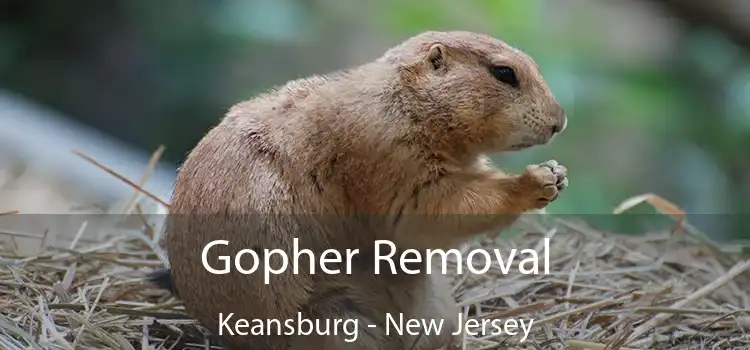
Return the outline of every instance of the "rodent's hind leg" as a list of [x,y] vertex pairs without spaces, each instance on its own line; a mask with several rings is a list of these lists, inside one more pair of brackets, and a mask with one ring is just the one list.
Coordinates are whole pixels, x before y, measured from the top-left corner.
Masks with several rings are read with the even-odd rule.
[[[297,324],[297,333],[291,337],[288,350],[295,350],[319,349],[324,350],[403,350],[404,347],[400,338],[386,335],[383,327],[372,315],[378,313],[372,306],[369,300],[364,300],[359,290],[355,290],[351,288],[336,288],[305,307],[305,315],[310,322],[302,321],[307,324]],[[374,323],[375,327],[368,327]]]
[[299,334],[292,335],[289,344],[289,350],[306,350],[310,349],[333,350],[401,350],[400,343],[392,337],[387,337],[381,327],[373,328],[366,326],[373,323],[368,319],[363,317],[355,312],[339,311],[329,309],[324,312],[317,311],[311,318],[313,332],[308,332],[309,325],[297,325]]
[[[396,350],[401,348],[388,344],[390,340],[386,338],[381,330],[368,328],[365,320],[359,320],[359,325],[355,329],[356,334],[345,334],[351,331],[349,329],[344,333],[340,326],[337,333],[332,330],[326,334],[318,334],[316,331],[311,334],[298,334],[291,337],[288,350],[307,350],[311,349],[332,350]],[[317,322],[325,321],[332,322],[334,318],[330,317],[320,317]],[[351,319],[353,315],[342,315],[343,317]]]
[[395,297],[395,302],[403,307],[405,318],[410,319],[420,319],[435,325],[439,324],[441,328],[432,327],[431,330],[423,329],[421,335],[410,339],[406,349],[415,350],[427,350],[452,349],[450,345],[460,344],[460,337],[454,334],[460,326],[457,321],[460,310],[451,294],[450,284],[446,277],[439,272],[434,274],[410,276],[411,282],[403,285],[393,283],[389,288],[389,294]]

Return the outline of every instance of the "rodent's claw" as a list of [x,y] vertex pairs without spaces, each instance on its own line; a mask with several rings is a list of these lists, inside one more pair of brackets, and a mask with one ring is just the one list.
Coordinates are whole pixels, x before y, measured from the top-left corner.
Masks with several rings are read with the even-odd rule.
[[567,175],[567,169],[554,160],[550,160],[539,164],[528,166],[525,173],[521,177],[524,187],[528,189],[534,201],[532,208],[539,209],[546,207],[550,203],[558,198],[560,192],[569,186],[569,182]]
[[547,166],[551,168],[555,167],[559,165],[557,161],[555,160],[549,160],[547,161],[542,163],[539,165],[546,166]]
[[556,186],[558,190],[563,190],[569,186],[569,181],[567,177],[567,168],[561,165],[555,160],[549,160],[540,164],[540,165],[549,168],[552,173],[557,177]]

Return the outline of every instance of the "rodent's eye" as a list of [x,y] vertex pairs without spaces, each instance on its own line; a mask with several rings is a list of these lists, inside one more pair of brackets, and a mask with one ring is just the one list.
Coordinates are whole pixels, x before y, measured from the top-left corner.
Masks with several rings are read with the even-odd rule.
[[506,84],[510,85],[514,87],[518,87],[518,82],[517,77],[513,69],[507,66],[491,66],[490,69],[491,74],[498,80]]

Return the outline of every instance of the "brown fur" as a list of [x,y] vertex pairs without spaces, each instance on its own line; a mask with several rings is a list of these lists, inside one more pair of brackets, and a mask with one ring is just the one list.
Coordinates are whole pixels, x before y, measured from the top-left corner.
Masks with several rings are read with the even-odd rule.
[[[535,62],[524,53],[490,36],[467,32],[426,32],[406,40],[374,61],[349,70],[298,80],[234,106],[222,121],[204,137],[187,158],[178,175],[163,243],[171,265],[174,288],[190,313],[216,332],[219,313],[235,312],[235,319],[295,318],[299,309],[311,318],[350,317],[382,325],[373,329],[360,324],[360,340],[345,344],[340,337],[254,337],[249,335],[225,338],[230,347],[253,349],[344,349],[399,350],[409,348],[415,337],[384,336],[384,312],[403,312],[408,317],[447,319],[449,334],[420,337],[416,350],[436,349],[450,342],[458,311],[442,275],[373,275],[371,257],[375,239],[393,240],[400,249],[451,248],[472,237],[507,227],[523,212],[547,206],[567,184],[565,168],[554,163],[529,166],[522,175],[507,175],[488,164],[486,154],[520,149],[550,142],[555,132],[564,129],[565,114],[544,81]],[[291,268],[264,284],[262,273],[214,275],[203,269],[200,257],[202,248],[213,239],[229,239],[230,247],[216,246],[208,261],[216,261],[216,254],[232,255],[241,249],[277,248],[291,252],[292,238],[300,238],[300,246],[319,253],[326,249],[361,249],[353,275],[326,275],[319,272],[293,274]],[[521,84],[516,88],[500,82],[488,72],[488,64],[512,66]]]

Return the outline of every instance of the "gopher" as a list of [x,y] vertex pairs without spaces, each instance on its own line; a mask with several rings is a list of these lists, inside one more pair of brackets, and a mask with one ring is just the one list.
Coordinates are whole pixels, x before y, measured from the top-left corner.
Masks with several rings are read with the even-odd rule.
[[[525,53],[489,35],[463,31],[430,31],[411,37],[370,62],[357,67],[293,81],[231,107],[223,119],[194,148],[180,167],[162,242],[171,267],[151,274],[151,282],[168,289],[185,303],[186,310],[232,349],[297,350],[305,349],[432,350],[452,344],[459,311],[442,274],[373,272],[376,264],[372,258],[376,239],[392,241],[397,250],[449,249],[477,236],[507,228],[523,213],[549,205],[568,184],[566,168],[553,160],[529,166],[520,174],[508,174],[491,165],[488,155],[547,144],[567,127],[567,116],[543,78],[535,61]],[[317,257],[326,249],[358,249],[349,273],[323,273],[309,256],[301,258],[298,271],[288,268],[264,281],[263,268],[283,264],[278,254],[266,262],[261,259],[255,273],[243,274],[234,269],[224,274],[210,273],[202,263],[203,248],[215,239],[229,242],[209,249],[206,259],[214,268],[243,250],[281,249],[291,257],[293,248],[308,249]],[[439,334],[386,334],[386,315],[446,321]],[[283,322],[300,317],[331,321],[329,332],[307,335],[287,332]],[[246,325],[243,335],[221,323],[230,314],[236,320],[280,320],[282,329],[266,329],[254,335]],[[332,319],[353,319],[360,325],[356,342],[346,338],[340,324],[335,330]],[[244,270],[254,265],[245,253]]]

